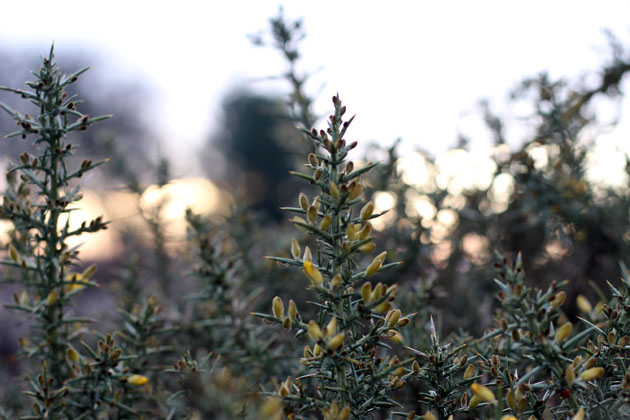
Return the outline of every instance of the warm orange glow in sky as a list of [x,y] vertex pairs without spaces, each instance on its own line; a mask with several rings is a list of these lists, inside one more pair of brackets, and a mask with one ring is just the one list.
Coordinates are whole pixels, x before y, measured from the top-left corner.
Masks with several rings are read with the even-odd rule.
[[[219,189],[211,181],[201,178],[177,179],[160,188],[154,185],[147,188],[139,202],[134,194],[123,192],[95,192],[85,189],[82,199],[74,205],[75,210],[70,214],[70,230],[78,228],[84,220],[88,222],[100,216],[111,222],[109,229],[97,232],[69,238],[67,244],[72,247],[80,244],[80,256],[82,260],[105,260],[117,256],[122,250],[117,230],[127,225],[145,231],[147,227],[139,214],[138,203],[144,211],[149,212],[162,200],[164,204],[162,213],[168,237],[175,243],[181,243],[185,236],[186,230],[185,212],[188,207],[198,214],[208,214],[220,217],[228,213],[231,200],[228,193]],[[13,227],[12,222],[1,220],[0,225],[0,239],[4,244],[8,239],[8,233]],[[67,213],[60,220],[60,226],[66,226]]]

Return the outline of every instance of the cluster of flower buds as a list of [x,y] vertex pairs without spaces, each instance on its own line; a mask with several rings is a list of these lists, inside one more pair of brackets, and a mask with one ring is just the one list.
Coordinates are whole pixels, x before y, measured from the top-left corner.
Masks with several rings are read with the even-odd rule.
[[301,320],[295,303],[293,300],[289,300],[289,304],[287,312],[285,316],[284,309],[284,305],[282,299],[277,296],[273,298],[272,307],[272,312],[275,318],[280,321],[285,329],[290,329],[293,323],[297,320]]

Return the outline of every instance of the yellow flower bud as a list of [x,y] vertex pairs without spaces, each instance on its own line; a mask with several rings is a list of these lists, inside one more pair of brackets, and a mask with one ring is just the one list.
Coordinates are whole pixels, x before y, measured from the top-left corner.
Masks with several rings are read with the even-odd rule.
[[297,309],[295,302],[292,299],[291,301],[290,299],[289,304],[288,314],[291,320],[295,320],[296,317],[298,312]]
[[308,334],[311,339],[315,341],[319,341],[322,337],[322,333],[320,328],[318,324],[313,320],[311,320],[308,325]]
[[559,307],[565,302],[566,298],[566,294],[564,291],[560,291],[560,292],[556,294],[551,302],[551,305],[552,309],[558,308]]
[[317,210],[318,212],[321,206],[320,199],[319,195],[317,196],[315,196],[311,204],[311,206],[315,207]]
[[346,420],[348,419],[350,414],[351,414],[351,410],[350,407],[346,406],[341,410],[340,411],[337,417],[338,420]]
[[338,405],[336,401],[333,401],[329,407],[322,409],[322,414],[325,420],[337,420],[337,417],[339,412]]
[[313,350],[314,355],[317,357],[321,356],[322,352],[322,348],[318,342],[314,347]]
[[503,415],[501,418],[501,420],[518,420],[517,418],[511,415]]
[[315,167],[319,165],[319,163],[318,159],[315,154],[309,152],[308,159],[309,164],[310,164]]
[[390,340],[395,343],[401,345],[404,343],[404,338],[401,333],[395,330],[390,330],[388,331],[392,334],[391,337],[389,337]]
[[82,279],[86,281],[90,279],[93,276],[97,269],[97,266],[95,265],[90,265],[82,274]]
[[276,295],[273,299],[272,306],[272,310],[274,315],[277,319],[281,319],[283,316],[284,312],[284,308],[282,300],[277,296]]
[[465,379],[469,379],[474,376],[475,370],[475,368],[473,364],[472,363],[468,365],[468,366],[464,373],[463,378]]
[[390,298],[391,301],[394,297],[395,298],[398,286],[397,284],[393,284],[393,285],[386,288],[385,294],[387,294]]
[[309,208],[309,204],[308,199],[304,193],[300,193],[299,196],[299,204],[301,208],[305,211],[307,211]]
[[573,366],[574,365],[569,365],[566,370],[565,373],[565,378],[570,388],[573,384],[575,380],[575,372]]
[[382,265],[386,257],[388,251],[384,251],[374,258],[373,260],[367,268],[364,275],[366,278],[376,274]]
[[375,243],[371,241],[362,245],[358,248],[360,252],[367,254],[368,253],[373,252],[376,247]]
[[352,200],[356,199],[360,194],[362,190],[362,186],[361,186],[360,182],[356,181],[358,182],[353,182],[351,185],[350,193],[348,199]]
[[374,302],[380,300],[383,296],[385,294],[386,288],[383,284],[379,282],[373,289],[369,299],[370,302]]
[[373,213],[374,209],[374,204],[371,200],[369,202],[365,204],[361,210],[360,214],[361,220],[365,221],[369,219]]
[[585,416],[585,412],[584,408],[580,407],[577,413],[573,416],[572,420],[584,420]]
[[136,374],[132,375],[127,378],[127,382],[132,385],[140,387],[148,383],[148,379],[146,376],[142,375],[141,375]]
[[312,261],[312,254],[309,247],[307,246],[306,245],[304,252],[303,258],[303,262],[310,261],[308,262]]
[[295,238],[291,238],[291,255],[292,255],[294,259],[299,259],[301,254],[301,250],[300,246],[298,242]]
[[388,312],[385,318],[386,323],[388,328],[393,328],[397,323],[400,317],[401,313],[400,309],[396,309]]
[[397,323],[397,327],[399,328],[403,328],[409,324],[410,322],[410,318],[406,317],[403,317],[402,319],[401,317]]
[[582,295],[578,295],[576,298],[576,302],[579,310],[584,313],[589,314],[590,314],[592,310],[592,306],[591,304],[586,297]]
[[471,389],[474,394],[479,397],[480,400],[486,402],[494,402],[496,399],[494,393],[490,389],[483,385],[478,383],[474,383],[471,385]]
[[474,394],[470,400],[469,402],[469,406],[470,408],[474,408],[481,402],[482,402],[481,398],[476,394]]
[[341,284],[342,282],[342,278],[341,274],[337,274],[332,279],[331,278],[330,285],[333,290],[338,288]]
[[56,289],[53,289],[48,295],[46,299],[46,304],[47,306],[51,306],[55,304],[58,298],[58,293]]
[[16,263],[18,263],[19,257],[18,253],[16,249],[13,244],[9,244],[9,251],[11,259]]
[[291,220],[291,222],[295,223],[298,225],[296,227],[301,230],[307,232],[309,231],[305,228],[299,225],[299,224],[308,225],[308,224],[305,220],[300,217],[296,216],[294,216]]
[[586,381],[592,380],[596,379],[600,377],[605,373],[605,369],[601,367],[594,367],[585,371],[581,374],[581,378]]
[[415,359],[412,364],[412,371],[414,375],[418,375],[419,374],[421,369],[419,364]]
[[283,397],[286,397],[290,395],[290,391],[286,383],[282,383],[282,384],[279,390],[279,394]]
[[557,329],[556,332],[554,341],[558,343],[562,343],[563,342],[571,335],[573,327],[571,322],[567,322]]
[[292,321],[289,317],[285,317],[282,322],[282,324],[283,328],[287,329],[287,330],[291,328],[292,322]]
[[280,418],[282,414],[281,409],[282,411],[282,402],[277,398],[267,397],[265,401],[262,405],[259,412],[259,418],[264,420],[268,420]]
[[321,285],[323,281],[323,279],[322,275],[318,269],[310,262],[312,261],[305,261],[304,264],[304,270],[306,274],[311,280],[315,285]]
[[306,346],[305,345],[303,354],[305,358],[309,358],[313,357],[313,353],[309,346]]
[[370,223],[366,223],[363,227],[358,233],[358,240],[362,241],[368,238],[371,232],[372,227]]
[[66,350],[66,355],[69,360],[74,363],[76,363],[80,360],[80,356],[77,351],[73,348],[72,347],[68,347]]
[[379,314],[383,314],[390,310],[391,306],[391,302],[385,301],[381,303],[374,308],[374,311]]
[[312,225],[317,219],[318,212],[317,210],[314,206],[310,206],[307,211],[307,219]]
[[122,349],[118,348],[115,348],[110,354],[110,359],[112,360],[116,360],[120,358],[121,357],[123,352]]
[[341,347],[345,338],[345,333],[340,333],[333,337],[328,344],[328,347],[333,350],[336,350]]
[[327,338],[331,337],[335,335],[337,330],[337,320],[335,316],[333,316],[329,322],[324,328],[322,332],[323,336]]
[[607,336],[608,345],[613,346],[616,344],[616,333],[615,335],[614,331],[610,331]]
[[506,402],[508,407],[514,410],[516,407],[514,394],[512,390],[510,389],[509,389],[506,395]]
[[372,292],[372,288],[371,283],[368,281],[362,285],[360,293],[364,302],[367,303],[365,304],[370,303],[370,297]]
[[335,183],[331,182],[330,184],[329,182],[329,188],[330,194],[335,200],[339,200],[340,196],[339,188],[338,187]]
[[347,235],[349,241],[355,241],[357,238],[357,233],[360,229],[360,225],[358,224],[349,224],[346,231]]
[[322,231],[327,231],[330,226],[332,222],[332,218],[330,214],[326,214],[322,219],[319,225],[319,230]]
[[432,412],[428,411],[430,412],[425,413],[423,417],[424,419],[425,420],[437,420],[435,415]]

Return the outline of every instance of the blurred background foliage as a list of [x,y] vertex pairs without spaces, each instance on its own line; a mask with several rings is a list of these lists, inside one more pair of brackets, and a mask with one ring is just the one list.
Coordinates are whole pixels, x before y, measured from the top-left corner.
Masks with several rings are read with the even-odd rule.
[[[155,294],[162,305],[160,324],[178,327],[167,341],[178,350],[152,363],[173,363],[189,348],[194,358],[211,351],[236,375],[282,378],[297,368],[289,362],[279,363],[295,351],[280,334],[267,336],[247,313],[264,309],[275,295],[291,296],[306,313],[304,279],[262,258],[267,255],[288,255],[292,232],[281,206],[295,206],[300,185],[288,176],[289,170],[300,170],[312,145],[294,129],[296,125],[309,128],[319,121],[312,111],[313,93],[304,91],[310,74],[300,67],[299,43],[305,35],[301,22],[286,22],[282,16],[271,20],[271,31],[251,37],[257,45],[272,47],[286,59],[286,97],[261,95],[243,87],[224,98],[222,127],[211,134],[193,166],[202,168],[203,174],[180,176],[169,163],[169,152],[155,142],[149,121],[137,111],[152,95],[142,81],[109,81],[106,64],[90,54],[64,51],[59,59],[67,70],[90,63],[97,69],[77,85],[77,94],[86,101],[80,110],[93,116],[111,112],[116,115],[80,138],[80,155],[112,159],[110,163],[83,187],[99,196],[97,211],[107,212],[112,222],[109,236],[94,240],[98,247],[82,262],[98,261],[99,270],[95,277],[104,287],[81,298],[75,311],[101,314],[105,325],[115,328],[122,316],[115,311],[120,306],[128,313]],[[431,314],[441,334],[478,334],[492,324],[495,250],[512,258],[520,251],[529,280],[540,286],[568,279],[568,316],[576,316],[575,296],[582,294],[597,302],[604,281],[620,278],[619,263],[630,254],[630,161],[626,155],[626,178],[615,186],[589,181],[587,163],[599,133],[629,116],[620,114],[614,121],[600,119],[598,104],[609,101],[615,107],[630,68],[630,49],[609,37],[610,56],[597,73],[589,75],[591,81],[556,79],[542,72],[517,83],[510,98],[527,106],[528,139],[518,142],[506,137],[506,122],[490,103],[480,101],[479,116],[487,125],[493,144],[492,155],[479,158],[463,135],[449,153],[438,158],[422,150],[401,156],[399,140],[382,139],[362,149],[364,156],[355,163],[382,161],[366,181],[364,195],[374,201],[377,212],[387,212],[373,223],[378,241],[401,265],[380,275],[380,281],[399,284],[399,304],[409,312],[420,312],[405,338],[412,347],[427,341]],[[3,310],[0,343],[2,384],[15,382],[23,369],[16,366],[17,336],[25,333],[25,325]],[[37,53],[0,51],[0,85],[21,86],[29,69],[38,69]],[[3,166],[31,146],[27,142],[9,138],[0,147]],[[2,389],[6,408],[18,408],[13,390]],[[14,132],[14,122],[0,114],[0,133]],[[206,207],[193,208],[186,221],[186,209],[198,196],[207,199]],[[215,405],[192,398],[199,404],[198,410],[214,410]],[[187,359],[177,369],[188,373],[192,361]],[[22,106],[9,96],[1,99],[14,108]],[[15,289],[7,286],[2,295],[5,303]],[[108,240],[111,253],[97,248]],[[126,212],[116,213],[111,207],[124,207]]]

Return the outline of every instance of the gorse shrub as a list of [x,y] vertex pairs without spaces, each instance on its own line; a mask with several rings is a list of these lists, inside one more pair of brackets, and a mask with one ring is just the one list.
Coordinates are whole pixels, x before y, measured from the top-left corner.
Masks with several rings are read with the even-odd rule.
[[333,99],[334,114],[330,116],[327,131],[313,129],[309,134],[321,149],[321,153],[308,155],[307,166],[313,174],[293,173],[320,188],[320,194],[310,200],[303,192],[298,196],[299,207],[286,209],[301,215],[291,219],[297,228],[310,232],[315,238],[314,251],[307,245],[302,247],[294,237],[290,243],[291,258],[269,257],[282,265],[296,266],[302,269],[309,282],[309,287],[317,296],[315,317],[307,322],[302,319],[294,301],[289,299],[285,314],[284,300],[278,296],[273,299],[271,315],[261,315],[267,322],[278,323],[287,329],[297,329],[297,336],[307,336],[311,344],[304,346],[304,357],[300,360],[309,372],[300,380],[289,377],[282,383],[278,392],[286,404],[285,412],[292,416],[319,412],[327,419],[365,418],[374,410],[395,405],[391,395],[397,389],[403,387],[410,370],[406,368],[407,362],[381,352],[379,348],[389,348],[387,342],[400,343],[402,338],[398,330],[409,324],[410,319],[393,307],[397,285],[387,286],[380,282],[373,285],[367,279],[397,263],[386,263],[387,251],[380,252],[366,265],[361,264],[361,254],[374,254],[376,249],[370,220],[376,217],[373,201],[365,203],[361,196],[362,186],[361,177],[376,165],[371,164],[355,169],[353,162],[346,160],[348,152],[356,147],[356,142],[348,144],[344,137],[353,119],[343,120],[346,110],[337,95]]
[[[630,274],[621,260],[626,257],[630,193],[591,185],[586,176],[587,147],[576,140],[596,122],[586,108],[594,96],[612,94],[630,68],[622,49],[616,47],[614,60],[605,67],[600,86],[581,90],[542,76],[525,82],[515,96],[533,95],[535,136],[515,152],[508,151],[502,121],[486,105],[484,117],[494,132],[497,148],[491,185],[455,191],[437,180],[438,162],[425,153],[421,155],[430,175],[427,185],[418,186],[407,180],[396,146],[366,152],[384,157],[378,164],[358,155],[357,142],[345,140],[352,122],[338,94],[332,98],[332,113],[320,130],[305,88],[309,76],[298,71],[298,41],[304,37],[301,21],[289,22],[280,16],[271,20],[271,42],[256,36],[255,42],[276,47],[290,65],[285,78],[292,90],[287,116],[300,127],[291,153],[299,154],[302,167],[291,174],[304,188],[283,210],[292,217],[280,225],[262,223],[263,217],[236,202],[225,220],[187,210],[185,247],[170,247],[164,212],[167,198],[147,207],[141,201],[148,188],[112,142],[106,143],[122,183],[132,194],[151,240],[147,246],[130,229],[122,235],[132,249],[112,288],[119,314],[77,314],[78,296],[89,290],[100,296],[107,285],[97,268],[80,260],[80,248],[71,241],[114,226],[101,217],[76,224],[84,176],[103,163],[77,157],[69,139],[109,116],[93,117],[81,113],[81,100],[65,92],[87,69],[65,76],[56,65],[52,48],[26,89],[0,88],[23,98],[37,111],[27,115],[0,103],[19,128],[8,136],[34,140],[37,152],[23,153],[8,169],[0,216],[12,225],[2,261],[2,282],[13,283],[16,291],[7,308],[28,318],[30,327],[19,340],[18,369],[26,380],[14,379],[23,394],[14,398],[11,389],[2,389],[0,418],[13,419],[318,419],[333,420],[386,419],[465,420],[617,419],[630,417],[630,322]],[[500,201],[491,186],[508,176],[514,182],[511,194]],[[168,162],[162,159],[155,167],[158,188],[169,184]],[[533,161],[534,149],[546,151],[547,164]],[[393,199],[389,209],[379,208],[378,197],[384,194]],[[474,259],[467,247],[472,241],[484,249]],[[432,211],[417,212],[418,199]]]
[[30,337],[21,340],[22,352],[35,360],[42,370],[31,379],[32,389],[28,393],[35,399],[31,415],[23,417],[30,419],[90,418],[101,412],[116,412],[116,418],[128,418],[139,413],[128,404],[137,398],[129,387],[145,385],[147,378],[142,375],[130,375],[124,360],[130,357],[117,347],[111,334],[101,338],[96,349],[80,340],[87,318],[73,316],[69,311],[73,298],[87,287],[99,286],[91,280],[97,267],[91,266],[82,271],[77,269],[79,249],[68,245],[69,238],[107,228],[107,223],[100,218],[84,222],[75,229],[70,224],[74,203],[81,199],[79,178],[101,164],[87,159],[77,164],[71,160],[74,150],[67,138],[70,133],[87,130],[89,126],[109,116],[92,118],[79,112],[80,101],[65,92],[65,88],[76,81],[87,68],[70,75],[63,75],[54,63],[53,47],[33,81],[27,83],[31,91],[6,88],[1,88],[19,95],[37,106],[39,116],[23,115],[2,104],[3,109],[15,119],[21,129],[7,136],[34,137],[40,152],[36,157],[25,153],[20,156],[20,164],[11,168],[7,175],[9,186],[2,205],[2,214],[13,222],[15,228],[8,248],[9,260],[2,263],[10,268],[8,279],[24,286],[24,290],[14,296],[15,303],[7,306],[34,317],[33,332]]

